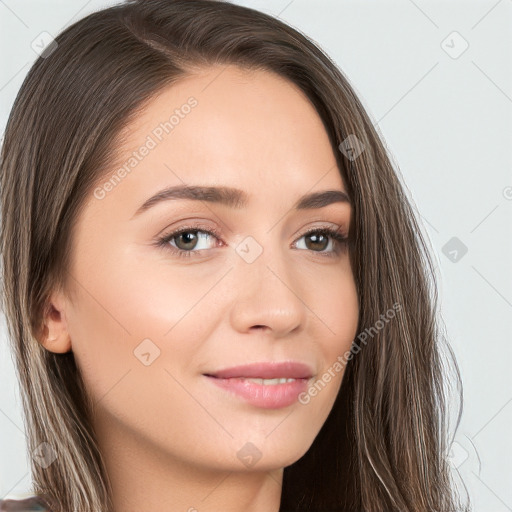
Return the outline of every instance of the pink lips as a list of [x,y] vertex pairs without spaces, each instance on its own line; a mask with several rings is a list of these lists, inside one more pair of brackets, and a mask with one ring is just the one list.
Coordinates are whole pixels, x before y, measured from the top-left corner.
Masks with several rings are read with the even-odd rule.
[[[298,395],[306,390],[309,379],[314,375],[310,367],[302,363],[292,362],[282,363],[261,363],[239,366],[226,369],[206,375],[214,384],[241,398],[255,406],[268,409],[277,409],[291,405],[297,401]],[[289,382],[274,384],[261,384],[246,380],[250,378],[263,379],[275,379],[279,378],[296,379]]]

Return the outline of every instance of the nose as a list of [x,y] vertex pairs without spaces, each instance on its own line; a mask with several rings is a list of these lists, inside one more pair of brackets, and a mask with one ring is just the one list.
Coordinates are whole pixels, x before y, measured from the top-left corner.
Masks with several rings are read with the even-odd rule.
[[230,316],[231,326],[240,333],[247,333],[255,329],[269,331],[274,338],[283,337],[293,332],[304,329],[307,315],[306,297],[302,296],[306,292],[301,287],[300,270],[287,265],[284,257],[272,257],[269,251],[263,251],[257,259],[250,263],[241,258],[235,264],[235,268],[232,277],[235,291]]

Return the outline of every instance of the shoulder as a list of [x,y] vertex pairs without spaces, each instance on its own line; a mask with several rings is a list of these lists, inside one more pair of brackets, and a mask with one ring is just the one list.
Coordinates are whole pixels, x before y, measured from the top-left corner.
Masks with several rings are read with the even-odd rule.
[[34,495],[20,499],[8,498],[0,500],[0,512],[51,512],[51,511],[47,504],[39,497]]

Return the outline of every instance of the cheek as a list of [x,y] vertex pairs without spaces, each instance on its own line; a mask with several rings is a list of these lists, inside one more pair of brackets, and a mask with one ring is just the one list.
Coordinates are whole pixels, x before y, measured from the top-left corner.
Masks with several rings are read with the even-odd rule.
[[[76,305],[67,316],[73,351],[89,391],[95,400],[99,400],[117,385],[135,378],[140,381],[140,390],[150,392],[151,386],[155,386],[154,374],[158,371],[165,377],[163,367],[168,368],[171,373],[175,374],[194,367],[194,359],[202,342],[211,330],[215,305],[210,301],[204,299],[212,285],[211,278],[189,280],[184,272],[163,272],[161,267],[139,264],[134,260],[118,255],[88,268],[88,272],[76,273],[80,282],[85,284],[80,290]],[[153,378],[148,380],[151,371]]]
[[333,342],[326,344],[326,350],[330,355],[330,361],[332,362],[349,349],[357,333],[357,328],[359,320],[359,308],[357,292],[353,279],[347,279],[341,288],[336,290],[332,290],[330,301],[326,299],[322,309],[330,320],[328,324],[330,328],[328,331],[331,335]]
[[304,406],[313,408],[322,417],[327,416],[333,405],[341,385],[347,363],[347,355],[357,334],[357,329],[359,318],[359,308],[357,290],[351,275],[347,274],[340,280],[332,280],[330,286],[312,299],[317,308],[319,328],[317,335],[317,349],[322,356],[322,367],[306,393],[299,400]]
[[317,338],[324,354],[328,356],[331,363],[342,353],[349,348],[356,334],[359,318],[359,304],[357,290],[353,276],[348,268],[344,268],[343,272],[333,273],[318,281],[322,286],[316,288],[307,296],[312,305],[310,309],[314,312],[313,316],[318,324],[317,334],[324,334]]
[[[83,377],[85,386],[93,402],[97,428],[108,432],[114,422],[137,432],[140,438],[150,438],[162,447],[170,443],[169,439],[179,439],[184,455],[197,450],[197,439],[207,439],[205,429],[212,434],[211,417],[192,397],[195,383],[199,373],[201,346],[214,329],[214,299],[200,300],[208,290],[206,283],[202,289],[187,287],[186,280],[175,279],[168,281],[154,278],[151,271],[128,273],[129,279],[112,269],[108,280],[97,274],[88,278],[88,293],[81,293],[76,305],[68,319],[74,354]],[[191,437],[184,436],[184,432],[191,432]]]

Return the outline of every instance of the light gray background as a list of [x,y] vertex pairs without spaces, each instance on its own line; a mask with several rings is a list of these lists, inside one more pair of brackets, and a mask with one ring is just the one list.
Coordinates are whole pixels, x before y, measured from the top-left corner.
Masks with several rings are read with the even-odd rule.
[[[512,0],[431,2],[426,0],[368,1],[249,0],[235,2],[277,15],[315,40],[336,61],[349,78],[381,133],[401,174],[435,252],[443,318],[462,373],[465,397],[464,411],[451,456],[454,472],[466,484],[475,512],[512,512],[511,462],[512,444],[509,433],[512,422],[512,373],[510,369],[512,350],[512,174],[511,170],[512,114]],[[114,3],[97,0],[36,1],[0,0],[2,64],[0,68],[0,128],[2,135],[17,91],[36,56],[30,44],[44,31],[54,35],[88,13]],[[25,439],[16,378],[6,342],[5,319],[1,316],[0,369],[0,497],[23,494],[30,488]],[[467,253],[452,262],[448,242],[467,246]],[[470,46],[459,56],[465,40]]]

